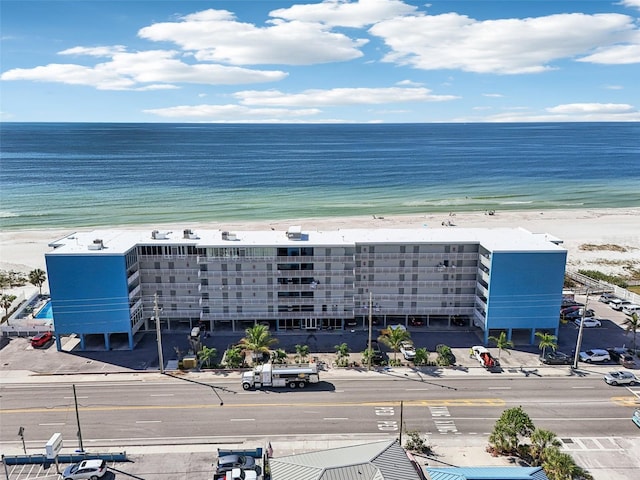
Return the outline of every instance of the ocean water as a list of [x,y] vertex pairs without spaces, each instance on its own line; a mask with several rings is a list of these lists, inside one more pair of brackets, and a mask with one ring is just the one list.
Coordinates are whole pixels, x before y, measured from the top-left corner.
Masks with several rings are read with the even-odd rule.
[[438,124],[314,125],[6,123],[0,125],[0,226],[4,229],[77,227],[133,224],[273,220],[315,217],[406,214],[459,211],[640,207],[640,123]]

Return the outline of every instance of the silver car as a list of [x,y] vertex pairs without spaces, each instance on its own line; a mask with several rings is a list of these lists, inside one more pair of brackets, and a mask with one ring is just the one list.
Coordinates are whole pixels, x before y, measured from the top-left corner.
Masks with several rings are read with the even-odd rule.
[[608,373],[604,376],[604,380],[607,384],[612,385],[634,385],[638,380],[633,373],[625,371],[613,371]]
[[68,467],[64,471],[62,475],[64,480],[78,480],[85,479],[96,480],[104,476],[107,471],[106,461],[93,458],[92,460],[84,460]]

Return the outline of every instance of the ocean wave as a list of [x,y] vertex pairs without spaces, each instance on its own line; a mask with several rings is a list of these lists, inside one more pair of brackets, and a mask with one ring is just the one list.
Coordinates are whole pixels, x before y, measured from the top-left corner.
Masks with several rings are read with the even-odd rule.
[[6,211],[0,211],[0,218],[8,218],[21,216],[18,213]]

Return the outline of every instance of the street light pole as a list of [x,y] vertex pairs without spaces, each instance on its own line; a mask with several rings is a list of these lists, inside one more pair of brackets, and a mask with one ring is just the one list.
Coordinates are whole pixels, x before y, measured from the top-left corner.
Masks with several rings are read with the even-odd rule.
[[154,311],[156,327],[157,343],[159,361],[159,365],[160,373],[164,375],[164,364],[161,333],[159,314],[158,299],[157,292],[154,296]]
[[79,442],[79,450],[77,450],[77,452],[82,453],[84,452],[82,436],[81,431],[80,420],[77,401],[76,388],[75,384],[73,384],[73,390],[75,409],[77,425],[78,431],[77,429],[77,434]]
[[576,351],[575,349],[573,368],[576,369],[578,368],[578,364],[581,345],[582,341],[584,326],[584,321],[586,316],[586,312],[588,305],[589,300],[590,288],[586,288],[586,297],[580,324],[576,346]]
[[371,370],[372,352],[372,293],[370,290],[369,305],[369,315],[368,322],[369,320],[368,331],[368,349],[367,370],[369,371]]

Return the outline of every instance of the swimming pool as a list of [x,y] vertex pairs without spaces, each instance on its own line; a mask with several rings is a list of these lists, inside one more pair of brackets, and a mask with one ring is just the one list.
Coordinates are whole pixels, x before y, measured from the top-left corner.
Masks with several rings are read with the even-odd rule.
[[51,301],[48,301],[38,312],[35,316],[34,318],[43,319],[53,319]]

